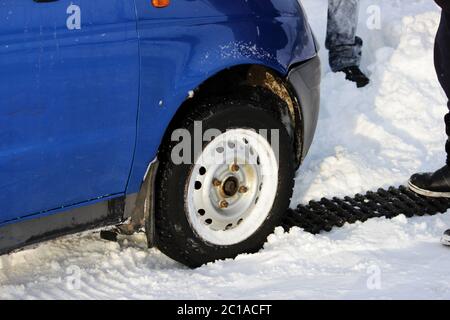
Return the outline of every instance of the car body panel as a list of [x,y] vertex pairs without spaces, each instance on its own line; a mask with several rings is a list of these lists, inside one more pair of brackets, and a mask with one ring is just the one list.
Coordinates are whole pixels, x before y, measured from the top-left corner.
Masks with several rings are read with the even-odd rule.
[[291,69],[288,76],[288,80],[295,93],[300,105],[301,110],[302,126],[301,130],[302,140],[301,161],[303,161],[307,154],[313,142],[319,116],[320,106],[320,95],[321,73],[321,62],[319,56],[316,56],[308,61]]
[[307,20],[296,0],[257,0],[247,1],[233,0],[229,1],[217,0],[183,0],[173,1],[169,7],[163,9],[149,8],[148,0],[136,0],[141,56],[141,87],[138,129],[138,137],[134,162],[127,193],[138,192],[148,166],[155,156],[167,127],[179,107],[187,98],[189,93],[215,74],[230,67],[247,64],[263,65],[275,71],[281,75],[286,76],[291,65],[310,59],[316,55],[315,43]]
[[[110,195],[124,193],[130,172],[135,142],[138,99],[139,71],[138,44],[134,0],[84,0],[74,1],[64,0],[48,3],[37,3],[30,0],[0,0],[0,84],[0,204],[0,223],[17,220],[32,215]],[[81,10],[81,29],[68,29],[67,22],[73,12],[73,4],[77,4]]]
[[[7,71],[0,74],[0,189],[0,202],[11,201],[0,212],[0,254],[4,248],[1,235],[17,224],[25,223],[29,237],[9,238],[9,248],[19,248],[21,243],[34,243],[36,239],[57,235],[47,224],[54,223],[60,235],[89,225],[88,214],[76,219],[83,208],[101,207],[103,211],[92,218],[97,226],[99,217],[116,217],[105,204],[122,198],[133,199],[140,190],[149,165],[156,156],[167,127],[182,104],[188,99],[190,92],[221,71],[241,65],[262,65],[287,80],[292,67],[316,57],[317,48],[305,15],[297,0],[173,0],[168,8],[155,9],[149,0],[63,0],[47,3],[36,3],[31,0],[0,0],[0,21],[12,19],[17,11],[26,18],[8,23],[0,31],[0,70]],[[82,9],[82,30],[66,30],[67,9],[72,3]],[[40,13],[34,17],[30,12],[38,8]]]

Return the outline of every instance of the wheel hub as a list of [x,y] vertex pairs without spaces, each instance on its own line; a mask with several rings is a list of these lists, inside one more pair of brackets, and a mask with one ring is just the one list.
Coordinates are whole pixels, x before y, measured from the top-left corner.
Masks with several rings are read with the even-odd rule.
[[233,129],[217,137],[206,146],[193,168],[189,180],[186,201],[190,222],[198,234],[212,243],[223,245],[240,242],[253,234],[265,220],[271,210],[275,197],[278,184],[278,164],[272,148],[265,138],[253,131],[242,129]]
[[233,176],[232,176],[228,178],[227,178],[223,184],[222,189],[222,191],[226,198],[227,197],[231,197],[235,196],[239,189],[239,182],[237,178]]

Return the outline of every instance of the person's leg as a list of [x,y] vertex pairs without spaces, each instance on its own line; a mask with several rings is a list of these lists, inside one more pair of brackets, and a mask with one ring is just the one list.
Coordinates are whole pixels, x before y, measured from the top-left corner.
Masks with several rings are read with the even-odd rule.
[[[445,117],[447,138],[446,147],[447,157],[445,166],[439,170],[433,173],[417,174],[413,175],[409,183],[411,190],[426,196],[443,197],[450,197],[450,111]],[[435,46],[435,67],[438,78],[441,85],[448,97],[450,97],[450,31],[449,18],[450,14],[443,12],[442,14],[440,26],[436,37]],[[448,105],[450,109],[450,103]]]
[[328,17],[327,33],[325,46],[329,51],[329,60],[330,66],[333,72],[344,72],[346,75],[346,79],[356,83],[358,88],[366,86],[370,81],[366,75],[362,73],[359,67],[361,59],[361,55],[363,42],[362,39],[356,36],[356,31],[358,22],[359,4],[359,0],[329,0]]
[[[450,100],[450,31],[449,18],[450,14],[443,12],[439,29],[436,37],[435,48],[435,54],[434,58],[436,71],[439,81],[447,96]],[[450,165],[450,101],[448,104],[449,109],[449,113],[445,114],[446,133],[448,138],[446,144],[447,162],[446,160],[447,165]]]
[[[450,24],[450,13],[443,11],[439,30],[436,38],[435,55],[435,63],[437,75],[442,87],[444,90],[448,98],[450,99]],[[446,163],[448,168],[450,165],[450,100],[448,103],[449,113],[445,114],[445,119],[447,139],[445,148],[447,155]],[[445,246],[450,246],[450,229],[443,234],[441,241]],[[449,176],[446,180],[450,180]]]
[[337,72],[347,67],[356,66],[360,66],[361,56],[362,40],[358,37],[356,37],[356,31],[358,22],[359,0],[329,0],[327,33],[325,46],[329,51],[329,60],[330,66],[333,72]]
[[[446,197],[450,198],[450,102],[448,103],[449,111],[445,117],[447,140],[445,148],[447,153],[446,166],[433,173],[416,174],[411,177],[409,184],[411,190],[424,196],[441,197]],[[436,37],[435,48],[435,66],[438,79],[448,98],[450,98],[450,13],[443,12],[439,29]],[[450,246],[450,230],[447,230],[442,237],[442,244]]]

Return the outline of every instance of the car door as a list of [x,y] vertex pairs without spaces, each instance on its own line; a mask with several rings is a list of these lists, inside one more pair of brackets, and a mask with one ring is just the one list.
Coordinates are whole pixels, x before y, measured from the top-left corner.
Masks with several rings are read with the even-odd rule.
[[134,0],[0,0],[0,116],[0,223],[125,192],[130,171],[135,144],[139,78],[139,54]]

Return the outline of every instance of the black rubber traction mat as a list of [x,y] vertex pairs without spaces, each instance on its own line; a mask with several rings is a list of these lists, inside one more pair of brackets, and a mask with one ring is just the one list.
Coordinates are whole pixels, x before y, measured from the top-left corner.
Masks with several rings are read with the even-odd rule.
[[363,222],[372,218],[381,217],[392,218],[402,214],[408,217],[418,216],[433,215],[446,212],[450,207],[450,199],[436,198],[429,198],[418,195],[403,185],[398,188],[390,187],[388,190],[380,189],[376,192],[368,192],[364,195],[360,194],[356,194],[353,198],[347,197],[341,199],[336,197],[331,199],[323,198],[319,201],[310,201],[308,205],[300,205],[294,210],[290,208],[282,224],[282,226],[287,230],[294,226],[300,227],[306,231],[315,234],[319,233],[323,231],[329,232],[335,227],[341,227],[346,223],[354,223],[358,221]]

